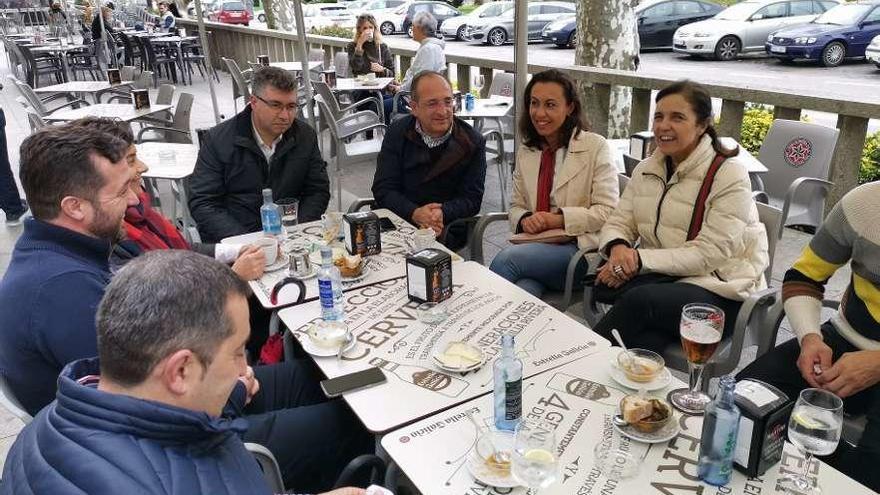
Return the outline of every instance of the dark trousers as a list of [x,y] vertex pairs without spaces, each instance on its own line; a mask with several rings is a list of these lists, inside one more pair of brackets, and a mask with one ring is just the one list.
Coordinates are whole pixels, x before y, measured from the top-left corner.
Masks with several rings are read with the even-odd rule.
[[320,493],[331,488],[345,466],[357,456],[374,452],[374,439],[342,400],[328,400],[319,387],[320,373],[309,360],[291,360],[276,365],[256,367],[254,371],[261,388],[244,411],[250,425],[243,441],[262,444],[270,450],[278,461],[287,490],[297,493]]
[[613,342],[611,330],[617,328],[627,347],[647,349],[661,354],[670,343],[680,342],[680,324],[682,307],[690,303],[707,303],[718,307],[724,311],[725,317],[724,336],[732,334],[737,314],[743,302],[724,298],[696,285],[679,282],[658,283],[655,276],[647,275],[634,278],[618,291],[618,295],[611,309],[596,326],[593,330]]
[[5,128],[6,123],[5,114],[0,108],[0,207],[8,216],[16,214],[22,213],[23,209],[21,198],[11,169],[11,165],[9,161]]
[[[865,414],[867,419],[867,425],[857,447],[853,448],[845,442],[841,441],[836,452],[824,460],[839,470],[876,491],[880,491],[880,410],[880,384],[876,384],[844,400],[844,411],[848,414],[858,415]],[[754,378],[773,385],[788,395],[791,400],[797,400],[800,391],[811,387],[802,376],[796,365],[801,350],[797,339],[791,339],[757,359],[739,373],[735,379]],[[824,342],[833,350],[833,359],[835,363],[844,353],[860,351],[838,334],[830,321],[821,326]]]
[[248,299],[249,311],[249,317],[251,332],[246,347],[251,362],[255,363],[259,360],[261,349],[268,339],[269,335],[269,326],[272,312],[262,306],[259,300],[255,295],[251,295]]

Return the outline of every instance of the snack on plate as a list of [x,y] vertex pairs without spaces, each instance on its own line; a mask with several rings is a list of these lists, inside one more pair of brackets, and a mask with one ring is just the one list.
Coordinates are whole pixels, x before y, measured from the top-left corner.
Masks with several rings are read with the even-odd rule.
[[308,331],[308,336],[315,345],[325,348],[337,348],[347,340],[348,328],[344,323],[336,321],[319,321],[310,327]]
[[362,271],[362,257],[359,255],[344,255],[337,260],[334,260],[334,263],[338,268],[342,277],[349,278],[356,277],[360,275]]
[[659,399],[644,397],[636,395],[630,395],[623,398],[621,402],[621,412],[625,421],[638,430],[647,433],[655,431],[664,425],[671,416],[671,411],[668,405]]
[[642,419],[650,417],[653,412],[653,405],[650,401],[650,399],[638,396],[631,395],[624,398],[622,402],[622,414],[625,421],[630,424],[636,423]]
[[464,342],[457,341],[450,342],[442,353],[437,354],[436,359],[444,366],[455,369],[466,368],[479,364],[482,360],[482,354],[478,348]]
[[510,454],[507,452],[495,452],[485,459],[486,466],[490,469],[501,475],[510,474],[511,465]]

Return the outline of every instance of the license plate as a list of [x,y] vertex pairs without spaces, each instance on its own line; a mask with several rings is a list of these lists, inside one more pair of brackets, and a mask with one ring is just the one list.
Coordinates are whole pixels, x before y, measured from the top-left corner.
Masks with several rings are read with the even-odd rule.
[[784,46],[777,46],[771,45],[770,48],[770,52],[775,53],[786,53],[786,47]]

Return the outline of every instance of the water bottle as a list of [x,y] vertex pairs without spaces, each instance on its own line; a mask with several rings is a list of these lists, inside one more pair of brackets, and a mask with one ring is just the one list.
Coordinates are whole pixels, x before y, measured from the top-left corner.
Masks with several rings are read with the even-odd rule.
[[501,356],[495,360],[493,367],[494,377],[494,411],[495,425],[498,430],[514,431],[522,416],[522,380],[523,362],[515,356],[515,343],[513,335],[506,334],[502,335],[502,349]]
[[339,270],[333,263],[332,258],[332,249],[328,246],[322,246],[321,251],[322,263],[317,275],[322,319],[326,321],[342,321],[344,318],[344,312],[341,277]]
[[726,375],[720,379],[719,390],[715,398],[706,408],[704,418],[699,456],[698,472],[699,478],[707,483],[718,486],[726,485],[731,477],[739,424],[741,413],[734,401],[735,381],[732,376]]
[[282,235],[281,214],[280,208],[273,202],[272,195],[272,190],[267,188],[262,190],[263,198],[264,202],[260,210],[261,215],[262,227],[263,233],[268,236],[274,236],[279,237]]

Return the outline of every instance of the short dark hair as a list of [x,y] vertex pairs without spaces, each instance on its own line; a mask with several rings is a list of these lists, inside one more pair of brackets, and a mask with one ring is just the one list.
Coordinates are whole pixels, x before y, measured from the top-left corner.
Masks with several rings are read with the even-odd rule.
[[72,132],[79,132],[74,129],[91,129],[111,135],[124,141],[130,146],[134,143],[134,137],[130,125],[126,122],[116,119],[100,117],[87,117],[71,122],[69,125]]
[[253,93],[257,95],[262,95],[263,91],[266,86],[271,86],[279,91],[288,92],[294,92],[298,90],[296,79],[288,72],[280,68],[268,66],[270,67],[260,67],[255,70],[251,84]]
[[524,101],[523,106],[525,110],[520,117],[519,125],[523,138],[523,145],[533,148],[541,148],[545,141],[535,128],[532,122],[529,111],[532,89],[536,83],[555,83],[561,86],[567,104],[571,104],[573,108],[572,112],[566,118],[560,130],[560,143],[567,146],[573,134],[582,130],[589,130],[590,126],[584,117],[581,102],[574,83],[570,78],[560,71],[555,69],[550,69],[533,75],[531,79],[526,86],[524,93]]
[[170,354],[185,349],[191,350],[206,367],[210,365],[221,343],[235,332],[227,307],[229,296],[247,297],[250,292],[249,286],[226,265],[206,256],[185,250],[156,250],[144,253],[130,262],[113,277],[98,308],[96,319],[98,348],[102,375],[123,386],[133,386],[143,382],[159,362]]
[[411,94],[412,99],[418,101],[418,87],[421,80],[426,78],[433,77],[438,77],[445,81],[451,90],[451,84],[444,74],[434,71],[427,71],[422,71],[415,75],[411,82],[410,86]]
[[713,124],[712,102],[710,94],[706,88],[700,84],[689,80],[682,80],[669,85],[658,92],[655,98],[655,103],[659,103],[660,100],[667,96],[678,94],[682,96],[690,105],[696,116],[698,124],[706,125],[706,133],[712,138],[712,145],[717,154],[727,157],[736,156],[739,152],[739,146],[731,150],[723,147],[719,141],[717,132]]
[[94,157],[103,157],[114,163],[120,161],[128,150],[129,143],[111,134],[90,127],[78,127],[78,120],[66,125],[44,127],[25,139],[21,146],[20,159],[20,178],[30,208],[35,218],[42,220],[54,220],[60,213],[62,199],[66,196],[73,195],[89,200],[94,200],[99,189],[105,185],[104,178],[95,165]]

